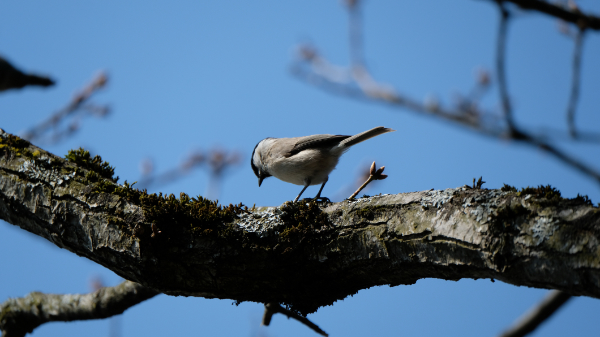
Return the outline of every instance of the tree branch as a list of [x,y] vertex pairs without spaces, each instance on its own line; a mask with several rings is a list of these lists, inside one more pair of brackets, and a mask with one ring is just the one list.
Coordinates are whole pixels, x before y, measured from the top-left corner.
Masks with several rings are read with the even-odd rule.
[[0,135],[0,218],[51,241],[56,245],[93,260],[127,279],[167,294],[284,304],[304,315],[371,286],[411,284],[422,278],[457,280],[463,278],[494,278],[511,284],[561,290],[570,294],[600,298],[600,212],[585,197],[563,199],[559,192],[548,187],[521,191],[461,188],[370,197],[325,205],[297,203],[249,210],[239,205],[220,206],[201,197],[191,198],[182,193],[179,199],[132,189],[129,185],[118,185],[85,167],[66,161],[2,131]]
[[329,335],[318,326],[305,317],[284,308],[277,303],[265,303],[265,309],[262,322],[262,325],[269,326],[273,315],[279,313],[286,315],[288,318],[292,318],[296,320],[305,325],[317,333],[323,336],[327,337]]
[[2,57],[0,57],[0,92],[11,89],[19,89],[31,85],[47,87],[55,84],[53,80],[47,77],[24,73],[15,67]]
[[51,144],[55,143],[74,134],[79,128],[79,120],[75,119],[66,127],[61,130],[59,127],[62,122],[75,115],[81,115],[88,114],[103,117],[109,114],[110,110],[107,106],[99,106],[88,103],[93,95],[106,86],[108,79],[107,75],[103,72],[101,72],[77,94],[73,98],[68,105],[54,113],[47,119],[23,133],[23,138],[30,141],[43,142]]
[[510,100],[507,87],[505,65],[506,46],[507,32],[510,14],[506,9],[502,1],[498,1],[498,6],[500,13],[500,24],[498,30],[496,58],[496,71],[498,79],[498,84],[502,107],[505,119],[510,133],[516,132],[516,127],[514,122]]
[[56,321],[69,321],[107,318],[122,313],[129,308],[158,294],[159,292],[130,281],[126,281],[117,286],[102,288],[92,293],[86,294],[70,294],[62,295],[33,292],[22,298],[9,299],[0,305],[0,328],[3,337],[22,337],[44,323]]
[[[497,43],[496,64],[498,75],[500,95],[505,118],[503,122],[495,115],[472,106],[459,105],[453,108],[446,108],[435,102],[429,102],[421,103],[417,100],[400,93],[388,85],[377,82],[364,66],[353,64],[350,71],[344,71],[344,68],[333,65],[325,59],[311,46],[301,46],[299,54],[301,59],[292,66],[292,74],[298,78],[327,91],[356,99],[364,99],[374,102],[386,103],[394,107],[407,109],[421,114],[430,115],[470,129],[488,137],[503,139],[511,139],[542,150],[587,176],[600,184],[600,171],[590,166],[565,152],[542,136],[536,135],[532,132],[517,127],[513,119],[513,115],[505,77],[505,44],[509,15],[504,6],[504,0],[495,0],[501,12],[501,19],[498,34]],[[349,34],[355,36],[357,27],[355,23]],[[352,13],[350,20],[353,21],[356,14]],[[345,72],[350,72],[352,76],[344,76]],[[358,10],[356,6],[352,8],[353,13]]]
[[[537,0],[501,0],[499,1],[511,2],[526,10],[532,10],[572,23],[579,25],[581,27],[586,27],[595,30],[600,30],[600,17],[584,13],[577,9],[568,9],[550,2]],[[498,0],[491,0],[497,2]]]
[[585,30],[583,29],[579,29],[575,37],[575,42],[573,58],[571,90],[567,112],[567,121],[571,137],[575,138],[577,137],[577,133],[575,125],[575,115],[579,96],[580,86],[581,64],[583,41]]
[[568,301],[571,297],[570,295],[563,292],[554,290],[549,292],[545,298],[536,306],[531,309],[516,321],[514,325],[501,334],[499,337],[523,337],[533,331],[550,317]]
[[600,172],[594,168],[567,153],[543,138],[521,129],[506,130],[496,123],[486,124],[486,120],[494,120],[493,116],[477,111],[447,109],[436,104],[421,103],[412,98],[390,90],[382,90],[374,85],[367,89],[362,88],[358,89],[344,83],[336,83],[323,76],[324,72],[312,72],[297,65],[292,68],[292,73],[298,78],[327,91],[356,99],[360,99],[378,103],[386,103],[393,107],[402,108],[422,114],[434,116],[467,128],[482,135],[499,139],[511,139],[544,151],[592,179],[600,184]]

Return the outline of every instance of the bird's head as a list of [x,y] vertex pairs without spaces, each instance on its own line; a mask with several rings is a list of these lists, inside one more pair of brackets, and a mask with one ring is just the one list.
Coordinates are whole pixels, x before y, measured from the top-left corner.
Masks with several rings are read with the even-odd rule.
[[262,156],[265,154],[262,152],[266,151],[265,146],[266,145],[265,140],[273,138],[267,138],[260,141],[255,147],[252,153],[251,160],[251,166],[254,173],[258,178],[259,188],[261,185],[263,180],[268,177],[273,176],[268,172],[267,167],[263,164]]

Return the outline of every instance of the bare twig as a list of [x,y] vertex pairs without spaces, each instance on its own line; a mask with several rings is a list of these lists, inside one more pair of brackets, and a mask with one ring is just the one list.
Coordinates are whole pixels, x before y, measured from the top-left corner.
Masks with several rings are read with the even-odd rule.
[[[352,182],[343,186],[337,191],[335,193],[331,200],[343,200],[365,182],[369,178],[370,174],[370,166],[365,169],[363,167],[363,163],[357,165],[358,169],[355,174]],[[373,182],[363,189],[363,192],[373,187],[374,183]]]
[[498,30],[497,44],[496,61],[496,69],[498,80],[499,92],[501,100],[502,108],[507,125],[511,133],[516,130],[512,114],[512,109],[508,92],[506,80],[505,61],[506,47],[506,43],[508,23],[510,16],[509,12],[505,9],[503,1],[499,0],[497,3],[500,11],[500,24]]
[[208,153],[208,162],[207,162],[210,173],[209,181],[206,193],[207,198],[212,199],[217,199],[219,196],[219,192],[221,189],[221,185],[225,175],[224,174],[227,170],[240,164],[242,156],[237,150],[229,151],[216,147]]
[[501,334],[500,337],[521,337],[525,336],[534,330],[551,316],[564,304],[572,297],[570,295],[558,290],[551,290],[541,302],[527,312],[516,321],[513,326],[512,326]]
[[37,327],[45,323],[55,321],[73,321],[78,320],[101,319],[121,314],[127,309],[158,294],[155,290],[130,281],[126,281],[117,286],[104,288],[88,294],[71,294],[61,295],[33,292],[22,298],[9,299],[0,305],[0,328],[3,337],[20,337],[32,331]]
[[366,187],[371,181],[376,180],[381,180],[385,179],[389,176],[387,175],[382,174],[385,168],[385,166],[383,166],[376,170],[376,166],[375,162],[373,162],[370,168],[370,174],[367,180],[347,199],[352,199]]
[[473,184],[472,188],[475,189],[481,189],[482,185],[487,182],[483,181],[482,180],[482,176],[480,176],[480,177],[477,181],[476,178],[473,178]]
[[567,153],[548,143],[538,139],[532,138],[523,134],[521,134],[527,138],[519,139],[529,145],[534,145],[541,149],[580,172],[595,180],[598,183],[600,183],[600,172],[588,166],[582,162],[575,158],[567,154]]
[[[101,89],[106,86],[108,79],[106,74],[101,72],[73,98],[69,104],[65,107],[52,114],[49,118],[25,132],[21,137],[39,143],[55,143],[75,133],[79,128],[80,120],[84,112],[90,115],[95,115],[101,117],[107,116],[110,110],[107,106],[99,106],[89,103],[90,98]],[[72,116],[75,116],[69,125],[63,130],[58,129],[61,122]],[[46,135],[50,130],[54,130],[51,135]]]
[[361,4],[361,0],[346,0],[345,2],[348,8],[349,14],[349,39],[350,53],[351,63],[353,67],[364,67],[363,47],[362,28],[362,12],[359,7]]
[[237,150],[229,151],[216,147],[207,152],[195,151],[188,155],[180,165],[165,172],[160,174],[153,174],[154,167],[151,160],[147,159],[142,162],[140,166],[142,170],[142,177],[137,184],[137,188],[142,189],[147,189],[151,186],[159,186],[168,184],[186,176],[194,169],[202,167],[205,165],[208,167],[210,176],[207,190],[206,197],[210,199],[217,199],[219,192],[221,183],[223,179],[225,171],[240,164],[241,159],[241,155]]
[[582,51],[583,41],[585,30],[580,28],[575,38],[575,42],[573,58],[571,90],[569,102],[567,110],[567,121],[571,137],[575,138],[578,136],[576,131],[575,122],[575,116],[579,95]]
[[[402,94],[386,85],[376,82],[364,67],[353,67],[351,79],[340,80],[341,77],[335,75],[343,72],[342,67],[332,65],[312,47],[300,48],[311,50],[310,57],[303,56],[292,68],[292,74],[298,78],[325,90],[352,98],[366,100],[373,102],[385,103],[398,108],[402,108],[419,113],[429,115],[449,121],[489,137],[501,139],[511,139],[541,149],[596,181],[600,184],[600,172],[568,154],[546,140],[547,137],[517,128],[512,118],[512,110],[506,87],[504,71],[504,54],[506,34],[509,16],[503,6],[502,1],[497,0],[498,5],[501,11],[501,20],[498,39],[497,64],[502,104],[505,111],[504,122],[495,114],[461,104],[452,108],[443,107],[437,101],[421,103],[417,100]],[[586,134],[586,140],[591,141],[595,140],[595,135]]]
[[[445,109],[438,105],[431,107],[408,97],[398,95],[394,97],[374,97],[370,95],[366,95],[363,91],[343,84],[333,83],[322,77],[316,74],[307,72],[298,67],[292,69],[294,75],[300,79],[315,85],[318,87],[336,94],[340,94],[352,98],[365,100],[373,102],[382,102],[398,108],[404,108],[411,111],[441,118],[445,120],[451,121],[461,126],[466,127],[480,134],[494,138],[503,139],[512,139],[545,151],[572,167],[591,178],[600,184],[600,172],[564,152],[555,146],[546,141],[542,137],[537,137],[522,130],[514,130],[512,133],[502,129],[495,121],[494,116],[487,116],[493,122],[488,124],[481,122],[486,115],[482,114],[476,115],[471,114],[467,111]],[[593,135],[587,138],[593,139]]]
[[265,311],[263,316],[262,325],[269,326],[273,315],[279,313],[286,315],[288,318],[292,318],[296,320],[305,325],[317,333],[323,336],[329,336],[326,332],[321,329],[315,324],[305,317],[284,308],[277,303],[266,303],[265,306]]
[[199,151],[194,151],[188,155],[180,165],[176,167],[159,174],[153,174],[154,166],[151,159],[145,159],[140,165],[142,172],[142,177],[138,182],[136,187],[140,189],[147,189],[151,186],[162,186],[170,183],[188,175],[192,170],[201,166],[206,162],[206,158],[205,154]]

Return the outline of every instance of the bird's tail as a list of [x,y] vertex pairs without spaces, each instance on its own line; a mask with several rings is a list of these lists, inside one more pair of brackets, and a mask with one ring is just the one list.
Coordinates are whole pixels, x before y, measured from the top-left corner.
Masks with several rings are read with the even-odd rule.
[[382,134],[397,131],[392,129],[380,126],[374,128],[358,134],[350,137],[340,142],[340,146],[346,147],[350,147],[364,141]]

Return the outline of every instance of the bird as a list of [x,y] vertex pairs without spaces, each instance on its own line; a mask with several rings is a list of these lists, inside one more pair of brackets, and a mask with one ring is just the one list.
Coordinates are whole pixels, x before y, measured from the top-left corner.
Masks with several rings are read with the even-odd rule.
[[355,135],[340,135],[320,134],[301,137],[287,138],[265,138],[256,145],[251,155],[251,167],[258,180],[259,188],[264,179],[273,176],[285,182],[304,186],[293,202],[297,202],[308,186],[322,184],[314,200],[322,200],[321,193],[328,180],[330,174],[335,168],[341,156],[353,146],[364,141],[382,134],[397,131],[386,127],[379,126]]

